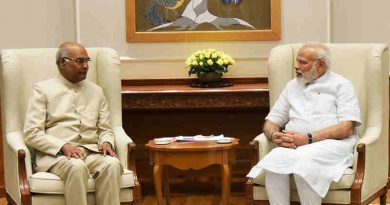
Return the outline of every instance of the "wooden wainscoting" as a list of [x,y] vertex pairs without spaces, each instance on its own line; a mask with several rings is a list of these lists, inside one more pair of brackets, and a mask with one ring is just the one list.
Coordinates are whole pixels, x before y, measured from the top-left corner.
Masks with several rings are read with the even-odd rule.
[[[143,193],[153,190],[152,166],[149,161],[149,153],[144,146],[149,140],[158,137],[170,137],[182,135],[188,136],[200,134],[204,135],[219,134],[240,139],[240,144],[237,151],[237,159],[232,171],[232,190],[244,191],[246,175],[250,169],[251,152],[249,146],[249,142],[262,131],[262,126],[265,116],[269,110],[267,82],[265,78],[248,78],[244,79],[226,79],[235,84],[231,87],[211,88],[193,88],[188,85],[192,82],[188,79],[167,81],[163,80],[149,80],[123,81],[123,91],[122,100],[124,129],[137,145],[136,156],[136,166]],[[193,190],[195,188],[206,192],[220,187],[220,169],[216,166],[211,166],[203,170],[197,171],[192,170],[182,174],[174,170],[169,174],[174,176],[170,183],[176,184],[172,188],[172,192]]]

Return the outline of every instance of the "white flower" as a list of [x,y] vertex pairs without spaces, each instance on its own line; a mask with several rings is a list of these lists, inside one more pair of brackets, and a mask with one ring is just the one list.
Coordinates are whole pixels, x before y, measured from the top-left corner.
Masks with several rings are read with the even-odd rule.
[[207,49],[198,50],[196,51],[187,58],[185,62],[186,67],[189,68],[189,74],[196,74],[203,73],[216,72],[221,74],[227,72],[228,65],[232,65],[236,63],[235,62],[229,55],[224,53],[224,52],[211,48],[207,48]]
[[209,65],[213,65],[213,61],[210,59],[208,60],[207,61],[208,66]]
[[216,63],[219,65],[223,65],[224,63],[222,59],[218,59]]

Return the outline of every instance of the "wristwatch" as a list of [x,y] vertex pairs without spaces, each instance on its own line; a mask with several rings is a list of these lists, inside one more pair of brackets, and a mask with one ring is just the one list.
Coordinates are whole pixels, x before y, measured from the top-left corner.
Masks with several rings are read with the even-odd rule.
[[312,134],[311,133],[307,133],[308,139],[308,144],[311,144],[312,142]]

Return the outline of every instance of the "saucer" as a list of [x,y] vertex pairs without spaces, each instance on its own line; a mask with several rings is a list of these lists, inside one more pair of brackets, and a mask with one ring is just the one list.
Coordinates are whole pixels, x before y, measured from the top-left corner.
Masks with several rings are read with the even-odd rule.
[[155,138],[154,141],[155,144],[158,145],[165,145],[170,143],[174,140],[171,138]]
[[227,144],[232,143],[232,139],[230,138],[225,138],[218,140],[215,142],[222,144]]
[[170,143],[170,141],[155,141],[157,140],[154,141],[156,145],[165,145]]

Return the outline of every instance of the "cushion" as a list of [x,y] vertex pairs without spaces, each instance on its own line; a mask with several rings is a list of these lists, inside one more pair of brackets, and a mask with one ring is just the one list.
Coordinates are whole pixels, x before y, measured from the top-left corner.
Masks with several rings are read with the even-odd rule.
[[[332,182],[330,186],[329,190],[350,189],[354,180],[355,176],[355,170],[348,168],[344,173],[342,177],[339,181],[340,182]],[[263,173],[257,177],[253,179],[254,184],[256,184],[264,186],[265,184],[265,174]],[[292,175],[290,178],[290,183],[291,187],[293,190],[297,190],[293,177]]]
[[[64,194],[64,183],[60,177],[54,174],[47,172],[37,172],[30,176],[29,180],[30,192],[34,193],[51,194]],[[134,185],[134,177],[133,172],[127,169],[124,169],[124,172],[121,178],[121,188],[126,188],[135,186]],[[88,181],[88,192],[94,192],[95,190],[95,182],[91,175]]]

